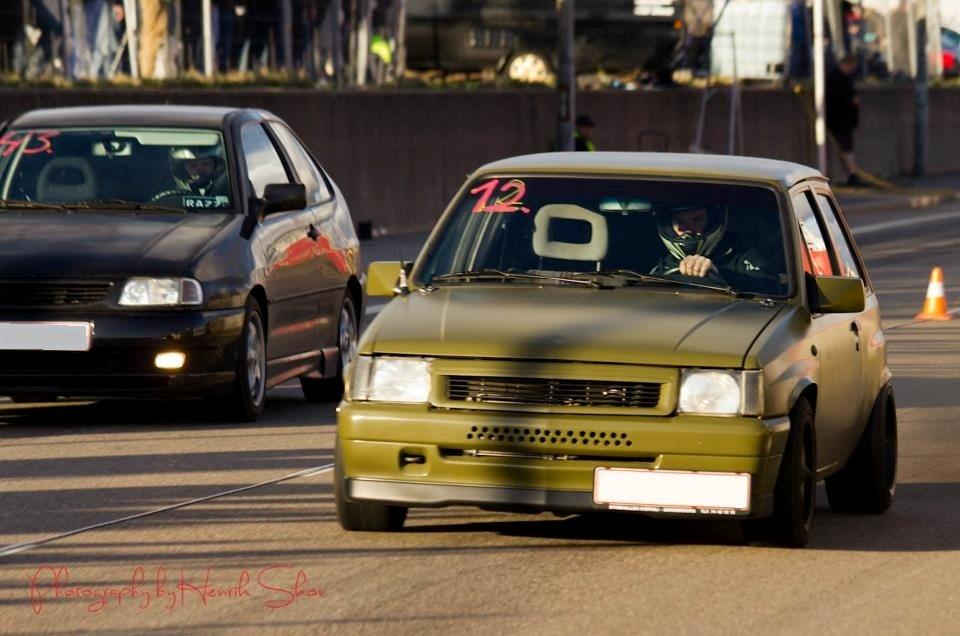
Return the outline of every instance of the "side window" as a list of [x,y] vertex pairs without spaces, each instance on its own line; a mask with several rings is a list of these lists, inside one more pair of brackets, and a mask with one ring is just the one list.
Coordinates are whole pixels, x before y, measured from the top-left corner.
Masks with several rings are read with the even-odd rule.
[[271,123],[270,128],[276,135],[286,150],[289,157],[301,182],[305,185],[308,205],[313,205],[330,199],[332,195],[329,191],[323,178],[314,162],[293,133],[285,125]]
[[241,137],[248,175],[253,187],[256,196],[262,199],[266,185],[276,183],[289,183],[289,178],[276,149],[264,130],[260,125],[248,125],[243,127]]
[[825,221],[828,233],[832,239],[836,250],[841,276],[852,278],[860,278],[860,272],[852,250],[840,226],[833,203],[826,195],[817,192],[816,197],[822,216]]
[[809,263],[812,268],[812,273],[817,276],[831,276],[835,274],[828,247],[810,200],[806,192],[800,192],[792,196],[793,207],[800,227],[801,233],[808,255]]

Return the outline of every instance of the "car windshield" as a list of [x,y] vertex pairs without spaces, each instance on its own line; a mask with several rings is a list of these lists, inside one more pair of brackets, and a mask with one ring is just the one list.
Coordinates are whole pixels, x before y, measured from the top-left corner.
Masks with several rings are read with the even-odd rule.
[[[667,285],[694,290],[713,289],[729,293],[780,296],[790,293],[778,196],[769,187],[685,181],[609,178],[499,176],[482,178],[468,185],[413,276],[428,287],[473,283],[504,284],[569,285],[586,282],[605,287]],[[700,271],[691,271],[689,265],[699,261]],[[704,257],[693,262],[688,256]]]
[[121,128],[20,129],[7,131],[0,139],[0,197],[7,208],[44,207],[101,207],[107,209],[139,209],[162,208],[197,211],[232,208],[227,165],[222,137],[219,131],[181,128]]

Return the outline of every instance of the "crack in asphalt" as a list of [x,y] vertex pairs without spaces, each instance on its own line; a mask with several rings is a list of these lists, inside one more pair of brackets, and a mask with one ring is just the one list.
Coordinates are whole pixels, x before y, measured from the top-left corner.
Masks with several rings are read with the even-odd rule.
[[269,480],[174,504],[72,530],[44,538],[10,545],[0,550],[0,557],[21,553],[47,544],[83,533],[123,523],[204,502],[302,477],[312,476],[326,472],[333,468],[334,464],[330,463],[302,470]]

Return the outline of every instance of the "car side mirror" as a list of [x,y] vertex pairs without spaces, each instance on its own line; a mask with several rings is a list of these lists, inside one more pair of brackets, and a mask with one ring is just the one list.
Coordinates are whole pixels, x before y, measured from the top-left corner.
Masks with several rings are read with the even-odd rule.
[[824,314],[833,313],[857,313],[863,311],[865,304],[865,295],[862,282],[858,278],[854,278],[830,276],[831,277],[808,277],[808,299],[811,312]]
[[366,292],[369,297],[391,297],[400,293],[400,275],[402,270],[408,275],[412,263],[408,262],[404,263],[400,261],[383,261],[372,263],[368,266],[366,284]]
[[269,184],[265,187],[263,201],[262,214],[267,215],[284,211],[299,210],[306,208],[306,193],[304,184],[285,183],[287,184]]

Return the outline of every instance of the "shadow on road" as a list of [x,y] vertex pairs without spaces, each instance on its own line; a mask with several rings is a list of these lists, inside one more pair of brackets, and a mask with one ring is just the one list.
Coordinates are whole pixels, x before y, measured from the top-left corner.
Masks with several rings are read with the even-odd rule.
[[[916,552],[960,550],[960,509],[954,504],[960,497],[960,483],[911,483],[899,485],[894,506],[885,515],[852,515],[831,513],[827,507],[822,487],[809,549],[854,552]],[[583,542],[621,542],[666,545],[743,545],[743,537],[738,523],[727,521],[657,519],[630,514],[614,513],[546,519],[542,516],[522,518],[516,521],[506,521],[417,525],[417,511],[413,511],[408,522],[407,533],[488,533],[512,537],[573,540]],[[750,549],[765,549],[759,545]]]
[[7,404],[0,408],[0,439],[7,441],[20,438],[28,438],[32,441],[42,437],[99,433],[122,433],[167,432],[179,430],[199,431],[208,430],[217,432],[216,438],[221,439],[225,430],[252,430],[261,431],[272,428],[311,427],[334,423],[336,404],[315,404],[285,395],[269,397],[264,415],[255,423],[238,423],[225,420],[208,404],[200,400],[113,400],[97,402],[67,402],[39,405],[19,405]]

